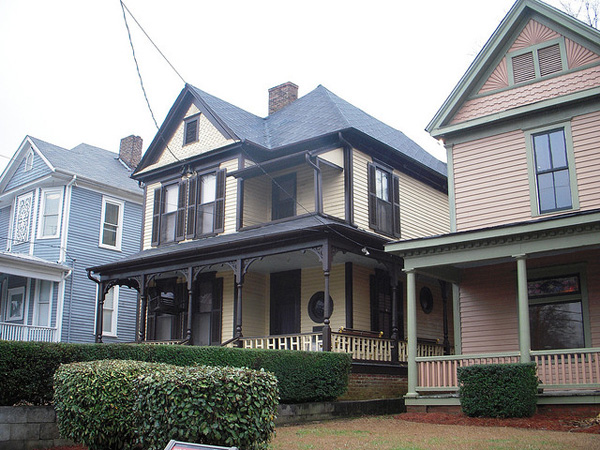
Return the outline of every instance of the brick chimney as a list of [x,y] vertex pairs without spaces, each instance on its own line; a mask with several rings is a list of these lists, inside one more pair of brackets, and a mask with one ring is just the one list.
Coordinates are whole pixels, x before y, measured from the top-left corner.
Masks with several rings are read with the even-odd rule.
[[287,82],[282,84],[275,87],[269,89],[269,115],[270,115],[279,110],[290,104],[298,98],[298,86],[291,82]]
[[135,170],[141,159],[142,153],[142,148],[143,142],[142,138],[138,136],[131,135],[120,140],[120,144],[119,155],[119,159],[125,163],[131,170]]

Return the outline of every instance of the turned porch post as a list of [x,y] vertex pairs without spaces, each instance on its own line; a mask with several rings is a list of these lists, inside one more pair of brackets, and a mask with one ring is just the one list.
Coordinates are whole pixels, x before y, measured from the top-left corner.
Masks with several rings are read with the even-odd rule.
[[399,360],[399,352],[398,345],[399,335],[398,312],[399,305],[398,296],[398,266],[394,264],[392,270],[392,280],[391,278],[392,285],[392,333],[390,337],[393,341],[392,354],[392,362],[396,364]]
[[187,321],[186,333],[185,338],[188,345],[192,345],[192,329],[193,301],[193,268],[189,266],[188,270],[187,277],[188,302]]
[[147,307],[147,297],[146,280],[146,276],[142,275],[141,279],[140,294],[141,305],[140,306],[139,329],[138,342],[144,342],[146,339],[146,329]]
[[[243,338],[242,329],[242,303],[243,281],[243,260],[240,259],[236,261],[234,274],[237,292],[236,316],[235,319],[235,338]],[[241,346],[241,341],[239,341],[237,345]]]
[[98,285],[98,299],[96,315],[96,334],[95,343],[103,343],[103,310],[105,298],[105,283],[101,281]]
[[323,258],[324,284],[324,314],[323,337],[323,351],[331,351],[331,330],[330,325],[331,309],[329,300],[330,296],[330,281],[331,259],[331,248],[328,242],[322,246]]
[[517,276],[518,298],[518,311],[519,333],[519,342],[520,360],[523,364],[531,361],[531,357],[530,353],[531,349],[530,333],[529,312],[528,292],[527,285],[527,278],[526,255],[518,255],[514,256],[517,262]]
[[448,317],[448,300],[447,283],[443,280],[439,280],[440,285],[441,289],[442,298],[443,314],[443,340],[444,354],[449,356],[450,352],[449,334]]
[[405,270],[407,287],[407,332],[408,386],[406,397],[411,398],[417,397],[416,389],[418,372],[416,359],[417,353],[417,326],[416,303],[416,274],[414,269]]

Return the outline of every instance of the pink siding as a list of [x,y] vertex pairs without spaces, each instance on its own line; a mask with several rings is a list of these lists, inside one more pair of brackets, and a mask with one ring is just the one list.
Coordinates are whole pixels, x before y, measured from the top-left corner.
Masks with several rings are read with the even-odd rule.
[[580,210],[588,210],[600,208],[600,178],[598,175],[598,167],[600,167],[600,153],[598,150],[598,143],[600,140],[600,112],[595,112],[586,115],[575,117],[572,121],[573,144],[575,152],[575,160],[578,183],[578,190],[580,206]]
[[600,67],[596,66],[587,69],[548,79],[535,83],[522,86],[473,99],[465,102],[457,114],[453,118],[451,123],[454,124],[504,111],[510,109],[531,104],[600,86]]
[[532,218],[529,197],[529,186],[524,135],[522,131],[518,130],[467,143],[454,145],[453,152],[454,178],[457,231],[461,231],[505,223],[511,223]]
[[475,268],[465,271],[463,280],[460,285],[460,301],[462,344],[462,354],[519,351],[516,294],[516,263]]

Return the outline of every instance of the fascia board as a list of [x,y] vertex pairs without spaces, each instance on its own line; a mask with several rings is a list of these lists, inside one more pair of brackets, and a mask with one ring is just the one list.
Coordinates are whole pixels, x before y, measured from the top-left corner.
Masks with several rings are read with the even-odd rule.
[[87,188],[96,191],[109,194],[116,197],[126,199],[135,203],[142,204],[144,195],[141,187],[139,193],[128,190],[121,189],[116,187],[83,177],[71,172],[57,169],[55,174],[65,176],[67,179],[75,177],[76,185],[83,188]]
[[21,162],[25,157],[30,147],[32,148],[37,155],[41,158],[51,171],[55,171],[54,167],[50,162],[36,146],[29,136],[26,136],[9,162],[0,176],[0,192],[2,192],[18,168]]
[[22,259],[18,257],[12,257],[5,255],[0,255],[0,272],[12,275],[40,279],[51,281],[58,282],[64,279],[65,274],[68,274],[71,270],[69,267],[58,264],[48,263],[42,263],[30,260]]

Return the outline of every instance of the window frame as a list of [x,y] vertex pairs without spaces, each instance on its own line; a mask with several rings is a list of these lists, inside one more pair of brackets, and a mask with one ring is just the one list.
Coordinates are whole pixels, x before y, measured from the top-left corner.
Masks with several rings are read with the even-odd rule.
[[[51,319],[52,317],[52,306],[53,298],[54,282],[47,280],[36,279],[35,286],[34,304],[33,311],[33,326],[40,326],[51,327],[52,323]],[[40,313],[40,300],[41,286],[43,282],[50,283],[50,288],[48,302],[48,315],[47,319],[48,323],[47,325],[39,325]]]
[[[26,286],[18,286],[20,287],[8,288],[7,291],[7,300],[5,308],[5,321],[8,322],[23,321],[26,301]],[[16,315],[11,315],[11,306],[12,296],[21,294],[22,298],[19,313]]]
[[[541,43],[516,50],[507,54],[507,66],[509,86],[518,86],[537,81],[561,74],[568,70],[567,63],[567,58],[564,39],[565,38],[559,37]],[[558,44],[560,53],[561,63],[561,70],[542,76],[539,61],[539,51],[546,48],[551,47]],[[534,78],[518,82],[514,82],[514,77],[513,58],[526,54],[531,53],[533,57],[533,62],[535,74]]]
[[[199,141],[199,129],[200,113],[184,118],[183,142],[183,146],[189,145]],[[194,133],[193,138],[194,139],[188,140],[188,131],[191,127],[193,122],[195,122],[193,133]]]
[[[32,235],[31,226],[32,228],[33,211],[35,207],[34,195],[33,191],[18,196],[15,198],[14,209],[14,214],[11,221],[11,238],[9,241],[8,250],[10,250],[13,245],[17,245],[29,242]],[[26,235],[23,240],[18,240],[16,235],[19,231],[18,228],[18,224],[20,208],[20,201],[25,199],[29,198],[29,210],[26,228]]]
[[[180,189],[178,181],[172,181],[160,187],[160,206],[159,219],[158,242],[162,244],[169,244],[177,242],[176,236],[177,230],[177,221]],[[166,203],[166,192],[171,188],[177,191],[177,199],[174,210],[165,213]],[[166,226],[165,218],[172,215],[174,218],[173,234],[172,239],[163,239],[163,227]]]
[[580,301],[581,303],[584,344],[584,348],[592,348],[591,327],[589,311],[589,302],[587,286],[587,265],[583,264],[575,264],[542,268],[530,269],[527,270],[527,281],[543,278],[549,278],[576,275],[579,277],[580,289],[580,294],[565,294],[528,299],[528,307],[534,305],[542,305],[554,303],[564,303],[576,301]]
[[[105,296],[105,300],[103,304],[102,315],[103,313],[102,328],[102,336],[111,337],[118,337],[118,332],[117,328],[118,322],[118,311],[120,287],[119,284],[111,287]],[[104,331],[104,327],[106,326],[106,322],[104,316],[106,308],[106,297],[112,290],[112,300],[113,302],[111,324],[110,331]]]
[[[579,203],[577,179],[575,159],[570,121],[550,125],[524,130],[526,147],[530,196],[530,204],[532,217],[537,217],[570,211],[576,211],[580,207]],[[539,199],[538,175],[536,163],[534,143],[533,142],[534,137],[542,134],[546,134],[559,129],[562,129],[564,133],[566,154],[569,176],[569,181],[571,193],[571,208],[561,208],[544,211],[542,211]]]
[[[42,189],[40,195],[40,204],[38,224],[38,228],[37,239],[55,239],[60,237],[61,231],[62,214],[64,193],[62,186],[61,188],[54,188]],[[44,221],[47,215],[45,214],[46,202],[46,196],[55,193],[59,194],[57,217],[56,233],[52,235],[43,235]]]
[[[399,176],[395,174],[393,169],[387,166],[374,162],[368,162],[367,167],[368,214],[369,227],[376,232],[392,238],[401,238],[401,222],[400,199],[400,180]],[[388,181],[387,194],[388,192],[388,201],[377,196],[377,172],[386,173]],[[390,208],[389,214],[391,222],[388,229],[384,227],[379,223],[380,215],[381,203],[389,204]]]
[[[102,196],[102,207],[100,224],[99,247],[114,250],[121,251],[124,210],[124,202],[110,197]],[[118,214],[118,220],[115,241],[115,245],[106,244],[104,241],[104,231],[106,215],[106,209],[108,204],[118,206],[119,209]]]

